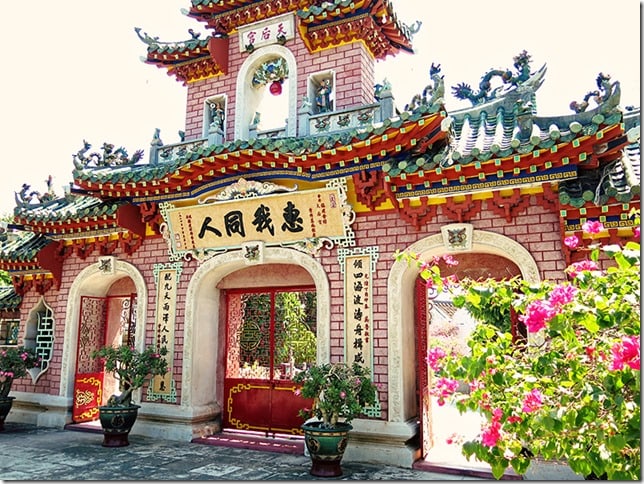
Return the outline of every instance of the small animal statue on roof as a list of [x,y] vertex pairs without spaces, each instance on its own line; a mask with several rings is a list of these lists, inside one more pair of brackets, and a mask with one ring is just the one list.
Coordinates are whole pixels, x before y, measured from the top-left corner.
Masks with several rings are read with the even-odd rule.
[[[474,106],[488,102],[496,98],[504,89],[508,90],[525,82],[530,78],[530,66],[531,56],[524,50],[520,54],[513,58],[514,62],[514,66],[517,71],[517,76],[513,75],[509,69],[505,70],[501,69],[492,69],[485,73],[479,84],[479,90],[475,93],[469,84],[461,83],[452,88],[453,94],[456,98],[464,100],[469,100]],[[496,77],[500,78],[502,85],[493,89],[491,80]]]
[[130,159],[125,148],[121,147],[114,149],[114,145],[110,143],[103,143],[102,147],[103,153],[93,152],[86,156],[87,151],[91,148],[91,144],[84,140],[83,147],[77,153],[72,155],[75,168],[81,170],[90,166],[101,167],[128,165],[136,164],[143,156],[144,150],[137,150]]
[[440,64],[436,65],[432,63],[429,73],[434,85],[428,85],[423,89],[422,96],[417,93],[405,107],[405,111],[413,111],[421,106],[430,106],[436,103],[442,104],[444,101],[444,94],[445,90],[444,85],[444,75],[441,74],[441,68]]

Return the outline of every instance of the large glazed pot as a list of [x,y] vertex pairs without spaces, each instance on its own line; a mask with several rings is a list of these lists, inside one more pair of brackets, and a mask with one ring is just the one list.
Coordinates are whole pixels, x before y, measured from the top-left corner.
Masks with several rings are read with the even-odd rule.
[[103,428],[104,438],[102,445],[106,447],[120,447],[129,445],[128,435],[132,427],[136,420],[138,413],[139,405],[132,405],[127,407],[115,406],[99,406],[99,418]]
[[4,422],[8,414],[12,407],[13,401],[15,397],[6,396],[8,397],[0,397],[0,431],[4,430]]
[[311,422],[301,426],[305,436],[305,442],[312,461],[312,465],[310,471],[311,475],[319,477],[336,477],[342,475],[341,463],[348,441],[348,433],[353,428],[350,424],[342,423],[337,423],[334,429],[320,428],[321,422]]

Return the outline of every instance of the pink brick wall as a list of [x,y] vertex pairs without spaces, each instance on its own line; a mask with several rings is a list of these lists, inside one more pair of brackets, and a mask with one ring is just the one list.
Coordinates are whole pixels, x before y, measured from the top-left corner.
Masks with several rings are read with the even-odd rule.
[[[311,54],[298,35],[289,41],[284,45],[294,54],[298,68],[297,102],[299,107],[302,97],[306,94],[308,78],[312,74],[322,71],[332,70],[336,71],[335,100],[335,110],[374,102],[373,94],[375,61],[363,43],[357,42]],[[188,84],[185,134],[187,140],[203,138],[203,103],[205,99],[219,95],[227,95],[226,126],[226,139],[233,139],[234,129],[237,74],[248,54],[239,50],[238,35],[230,36],[229,54],[229,67],[228,74]]]
[[[387,279],[394,261],[394,253],[426,237],[440,233],[441,226],[455,222],[441,214],[418,231],[413,226],[402,220],[395,211],[370,214],[359,214],[353,226],[356,238],[356,247],[378,246],[379,252],[376,271],[373,275],[373,346],[375,383],[379,386],[384,417],[387,409],[388,359]],[[484,210],[471,222],[475,230],[485,230],[503,235],[519,243],[531,253],[537,264],[542,279],[563,280],[565,264],[561,250],[558,213],[545,211],[541,206],[532,203],[527,210],[509,223],[489,211]],[[343,280],[338,266],[337,253],[333,250],[322,253],[321,261],[328,275],[331,291],[331,358],[335,361],[342,359],[344,350],[344,329]]]

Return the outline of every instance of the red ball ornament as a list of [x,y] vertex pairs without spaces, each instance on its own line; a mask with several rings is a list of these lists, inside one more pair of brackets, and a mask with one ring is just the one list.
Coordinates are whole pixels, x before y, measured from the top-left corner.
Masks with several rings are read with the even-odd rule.
[[282,92],[282,82],[280,81],[274,81],[269,85],[269,90],[271,94],[276,96],[281,94]]

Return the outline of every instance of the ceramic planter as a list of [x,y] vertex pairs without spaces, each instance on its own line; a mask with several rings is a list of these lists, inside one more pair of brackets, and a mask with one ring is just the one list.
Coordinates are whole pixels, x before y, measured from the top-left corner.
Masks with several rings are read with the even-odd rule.
[[342,475],[341,463],[348,441],[348,434],[353,427],[349,424],[343,423],[337,423],[334,429],[329,429],[320,427],[321,422],[312,422],[301,426],[305,436],[305,442],[312,461],[312,465],[310,471],[311,475],[319,477],[336,477]]
[[136,420],[138,413],[139,405],[132,405],[127,407],[117,406],[99,406],[99,418],[103,428],[104,438],[102,446],[107,447],[120,447],[129,445],[128,435],[132,427]]
[[15,397],[6,396],[8,397],[0,397],[0,431],[4,430],[4,422],[8,414],[12,407],[13,401]]

